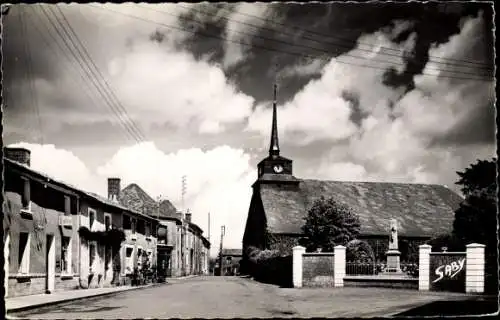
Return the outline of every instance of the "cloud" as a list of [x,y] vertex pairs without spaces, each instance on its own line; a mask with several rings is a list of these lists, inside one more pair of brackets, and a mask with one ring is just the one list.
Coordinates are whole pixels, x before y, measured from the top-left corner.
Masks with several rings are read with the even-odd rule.
[[288,66],[279,72],[278,77],[285,77],[285,78],[297,76],[305,77],[321,74],[323,68],[327,61],[320,59],[311,59],[313,60],[303,62],[292,66]]
[[[384,84],[384,74],[387,69],[393,68],[400,72],[405,68],[407,53],[412,51],[416,42],[416,34],[410,35],[406,41],[396,44],[391,41],[412,24],[400,21],[373,34],[367,34],[358,39],[364,50],[359,50],[360,44],[350,52],[332,59],[321,71],[321,77],[310,81],[292,99],[277,108],[281,142],[290,145],[305,145],[315,141],[331,140],[332,148],[317,162],[317,166],[298,172],[298,176],[307,176],[327,179],[435,183],[454,185],[457,170],[461,170],[476,158],[491,158],[494,154],[493,135],[484,136],[485,128],[494,128],[493,102],[494,98],[494,82],[465,79],[451,79],[446,77],[450,73],[436,72],[435,69],[464,70],[463,66],[442,65],[434,62],[449,59],[456,61],[485,61],[484,21],[480,15],[464,20],[459,33],[450,37],[447,42],[432,47],[428,54],[433,57],[425,66],[423,74],[414,77],[416,87],[407,93],[405,87],[392,87]],[[271,111],[268,105],[259,105],[249,119],[247,130],[259,132],[268,139]],[[385,56],[383,48],[397,49],[402,54],[399,58]],[[371,51],[366,52],[366,44],[371,44]],[[362,68],[355,64],[367,65],[372,68]]]
[[[182,209],[181,192],[182,175],[186,175],[187,181],[187,192],[185,196],[185,207],[190,209],[193,214],[193,221],[199,225],[205,232],[206,237],[208,230],[208,212],[211,213],[212,244],[218,243],[218,233],[212,230],[219,230],[221,225],[226,224],[226,231],[225,244],[229,247],[241,247],[241,238],[245,226],[246,216],[251,195],[251,184],[256,177],[255,171],[250,165],[250,156],[240,149],[236,149],[225,146],[220,146],[204,152],[199,149],[185,149],[172,153],[166,154],[159,150],[153,142],[147,142],[119,150],[106,164],[98,168],[97,172],[101,177],[117,176],[121,177],[124,186],[130,183],[136,183],[142,187],[154,198],[160,195],[164,198],[168,198],[177,208]],[[218,246],[213,245],[215,252]]]
[[251,44],[251,43],[253,37],[246,34],[257,34],[259,27],[263,26],[267,22],[264,20],[275,18],[272,7],[267,4],[259,3],[250,3],[242,2],[237,4],[232,13],[228,15],[228,22],[226,26],[225,35],[226,40],[224,46],[225,52],[224,51],[223,65],[225,70],[236,65],[244,60],[249,49],[249,46],[240,44],[238,43]]
[[[80,159],[70,151],[58,148],[52,144],[44,144],[44,145],[21,142],[7,146],[10,147],[18,147],[25,148],[31,151],[31,161],[30,165],[33,169],[46,174],[57,180],[65,182],[78,187],[86,191],[94,191],[102,183],[96,175],[92,173]],[[101,188],[101,194],[106,195],[105,188],[103,193]]]
[[[254,99],[240,91],[226,76],[221,68],[208,62],[207,58],[196,60],[192,53],[179,47],[190,34],[178,30],[163,28],[157,24],[131,18],[127,14],[154,22],[180,27],[179,16],[187,13],[192,6],[169,4],[150,5],[128,4],[97,4],[93,5],[62,5],[61,9],[70,20],[74,29],[86,47],[98,69],[103,75],[106,83],[99,77],[89,77],[71,55],[69,62],[64,55],[51,57],[54,69],[58,70],[57,80],[50,81],[40,77],[34,79],[38,103],[45,130],[55,131],[62,130],[61,118],[68,124],[91,124],[105,120],[115,124],[133,121],[146,135],[149,127],[155,124],[189,128],[200,133],[213,134],[223,132],[226,125],[240,122],[251,113]],[[108,106],[109,96],[102,94],[110,86],[119,102]],[[28,82],[14,88],[17,96],[23,97],[22,92],[28,92]],[[19,126],[25,117],[12,118],[9,124],[14,128]],[[29,101],[15,101],[22,105]],[[151,41],[152,34],[157,35]],[[99,83],[97,90],[94,83]],[[97,24],[100,28],[95,30]]]
[[201,132],[219,132],[223,130],[223,125],[242,121],[244,117],[250,114],[254,99],[238,91],[234,84],[229,82],[221,69],[202,60],[197,60],[189,53],[172,49],[153,42],[142,42],[135,45],[133,51],[116,57],[111,61],[110,66],[113,75],[112,80],[116,88],[117,95],[121,97],[133,111],[132,116],[150,124],[154,123],[159,124],[166,122],[178,127],[183,127],[191,124]]
[[[459,80],[443,77],[443,73],[432,72],[433,67],[443,69],[442,65],[437,66],[433,61],[427,63],[424,70],[425,75],[415,76],[415,88],[400,98],[391,108],[382,107],[372,110],[371,114],[362,121],[361,131],[351,137],[348,144],[348,153],[352,161],[368,169],[368,175],[378,180],[429,183],[445,183],[452,186],[457,179],[455,171],[461,170],[477,158],[491,158],[495,149],[492,140],[488,141],[481,140],[471,141],[470,136],[476,135],[474,131],[483,132],[486,127],[494,125],[493,114],[489,121],[482,117],[472,115],[490,113],[494,100],[493,82],[464,79]],[[479,17],[466,19],[459,34],[450,37],[449,41],[430,49],[429,56],[447,59],[455,59],[464,61],[481,60],[481,56],[476,54],[486,45],[483,38],[483,19]],[[449,134],[465,128],[470,128],[467,139],[468,148],[464,148],[464,142],[453,140],[446,144],[442,143]],[[446,70],[456,70],[461,68],[449,66]],[[441,144],[432,144],[437,139],[441,139]],[[365,89],[360,91],[361,97],[366,93]],[[475,47],[476,51],[468,50]]]
[[[382,46],[397,49],[405,48],[411,40],[398,45],[390,41],[390,34],[382,30],[373,34],[360,37],[357,42],[364,45],[371,44],[372,51],[361,50],[357,47],[347,53],[331,59],[323,68],[321,79],[312,80],[297,93],[292,100],[279,107],[278,121],[283,137],[287,139],[299,132],[304,136],[300,139],[293,139],[294,143],[305,144],[321,139],[341,140],[349,137],[357,131],[356,124],[351,121],[351,113],[355,112],[364,113],[368,112],[376,114],[380,108],[384,108],[390,101],[394,101],[402,94],[403,90],[390,88],[384,85],[381,80],[385,71],[390,67],[402,69],[404,65],[402,57],[388,59],[381,51]],[[272,110],[265,105],[259,105],[254,113],[250,116],[247,130],[260,132],[267,135]],[[355,107],[352,102],[345,98],[345,91],[360,97]]]
[[[72,152],[50,145],[41,145],[25,143],[19,143],[10,146],[24,147],[31,150],[31,167],[54,178],[85,190],[107,196],[107,178],[116,176],[122,178],[122,187],[135,182],[154,198],[160,196],[171,201],[177,208],[182,209],[181,192],[181,179],[184,174],[187,178],[187,191],[185,199],[185,208],[191,209],[193,221],[204,230],[204,235],[208,237],[208,213],[211,212],[211,230],[220,230],[221,224],[226,226],[225,246],[237,248],[241,246],[241,238],[244,230],[251,193],[251,185],[256,177],[255,169],[250,166],[250,155],[241,150],[224,146],[220,146],[204,152],[199,149],[183,149],[176,152],[167,154],[159,150],[155,144],[150,141],[121,149],[93,172],[76,156]],[[213,244],[218,243],[218,232],[213,232],[211,239]],[[213,254],[218,250],[218,245],[213,245]]]

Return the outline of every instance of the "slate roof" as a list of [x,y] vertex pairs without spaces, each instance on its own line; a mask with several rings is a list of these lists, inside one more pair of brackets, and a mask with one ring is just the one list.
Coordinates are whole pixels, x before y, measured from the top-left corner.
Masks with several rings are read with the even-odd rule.
[[327,198],[332,197],[351,208],[360,217],[361,235],[387,235],[389,231],[389,221],[392,217],[398,221],[399,235],[410,237],[430,237],[451,231],[455,212],[463,198],[443,185],[364,182],[326,181],[305,179],[300,182],[298,188],[285,188],[275,184],[261,184],[260,193],[266,215],[269,231],[275,233],[302,234],[301,228],[308,211],[315,200],[323,196]]
[[223,249],[222,251],[222,255],[225,256],[242,256],[242,249]]
[[11,166],[17,167],[27,173],[33,174],[45,180],[44,184],[45,183],[49,185],[54,184],[60,187],[64,188],[81,196],[86,196],[103,204],[107,205],[127,211],[136,215],[145,217],[150,218],[149,216],[143,214],[139,211],[116,202],[112,201],[105,197],[99,195],[95,193],[86,191],[71,184],[61,181],[50,176],[42,172],[36,170],[26,165],[12,160],[4,157],[3,160],[6,167]]
[[178,213],[176,208],[172,204],[169,200],[165,200],[161,201],[160,206],[159,213],[158,215],[157,202],[140,187],[136,184],[132,183],[125,188],[120,192],[119,201],[122,205],[155,217],[164,218],[168,217],[181,219],[181,215]]

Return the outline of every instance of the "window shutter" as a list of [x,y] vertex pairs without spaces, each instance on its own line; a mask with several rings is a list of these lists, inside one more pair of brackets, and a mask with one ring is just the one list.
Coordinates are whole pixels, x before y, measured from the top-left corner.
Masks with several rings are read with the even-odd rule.
[[65,201],[65,214],[67,215],[71,215],[71,198],[69,196],[65,195],[64,197]]
[[23,178],[24,185],[23,186],[23,193],[22,202],[23,208],[29,208],[30,200],[31,202],[30,189],[30,180],[27,178]]

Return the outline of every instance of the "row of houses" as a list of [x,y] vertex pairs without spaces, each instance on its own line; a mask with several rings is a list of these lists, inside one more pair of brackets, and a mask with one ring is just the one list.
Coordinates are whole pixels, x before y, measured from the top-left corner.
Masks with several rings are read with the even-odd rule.
[[4,287],[7,297],[21,296],[82,288],[108,287],[130,283],[133,273],[147,268],[156,269],[159,275],[170,277],[198,274],[208,274],[210,244],[203,235],[203,230],[191,221],[191,215],[178,212],[174,207],[171,215],[158,215],[160,204],[133,206],[128,205],[134,198],[132,194],[123,191],[131,190],[130,186],[121,191],[119,178],[108,178],[108,197],[106,198],[52,178],[30,167],[30,151],[23,148],[4,148],[3,232],[5,271]]

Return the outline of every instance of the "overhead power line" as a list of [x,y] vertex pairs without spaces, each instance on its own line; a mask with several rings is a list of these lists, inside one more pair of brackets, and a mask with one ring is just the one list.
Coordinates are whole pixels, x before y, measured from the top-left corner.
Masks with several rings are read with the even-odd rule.
[[[58,5],[56,7],[66,23],[71,33],[83,50],[84,54],[91,63],[104,83],[106,88],[108,89],[111,96],[115,101],[118,109],[120,111],[124,114],[125,119],[129,124],[132,130],[138,136],[140,140],[144,140],[145,136],[144,135],[138,126],[133,120],[129,118],[128,114],[125,108],[120,101],[96,65],[88,52],[85,46],[81,41],[62,11]],[[54,16],[56,14],[53,12]],[[59,24],[63,25],[62,23]]]
[[[251,37],[279,43],[294,47],[300,47],[314,50],[331,55],[336,53],[330,50],[310,46],[299,43],[290,43],[292,42],[269,37],[267,37],[252,33],[230,29],[226,29],[229,31],[235,33],[246,35]],[[194,19],[176,15],[176,14],[143,6],[136,5],[141,8],[176,17],[181,20],[195,22],[202,25],[203,23]],[[470,72],[455,70],[449,70],[430,67],[428,70],[445,72],[448,73],[469,75],[478,76],[486,76],[481,74]],[[248,25],[253,27],[277,32],[277,30],[264,27],[261,27],[248,23],[221,17],[220,19],[222,19],[240,24]],[[403,62],[372,59],[368,59],[372,62],[391,63],[402,66],[407,65]],[[350,52],[342,54],[342,56],[363,60],[368,60],[367,58],[362,56],[355,55]],[[377,54],[401,58],[401,55],[405,53],[403,51],[400,55],[394,54],[389,54],[385,53],[381,50]],[[451,65],[458,65],[462,67],[480,69],[478,66],[466,66],[455,63]],[[324,42],[311,38],[302,37],[305,39],[310,39],[323,45],[325,44]],[[365,51],[373,54],[373,50],[368,50],[360,48],[355,48],[355,50]],[[192,9],[197,12],[207,15],[213,15],[200,10]],[[352,49],[352,46],[340,45],[335,46]],[[293,34],[291,36],[296,37]],[[444,64],[450,64],[449,62]],[[282,32],[280,33],[287,34]]]
[[[34,109],[34,114],[35,114],[38,126],[38,142],[43,144],[43,128],[40,114],[39,110],[39,106],[37,92],[35,87],[34,78],[32,55],[30,48],[29,42],[25,41],[23,46],[26,62],[26,74],[28,85],[28,97],[30,106]],[[24,19],[26,13],[21,10],[19,10],[18,14],[20,23],[20,27],[21,35],[24,39],[28,38],[26,25],[27,26],[26,20],[29,19]]]
[[[254,48],[302,57],[310,58],[327,61],[330,61],[332,58],[295,52],[286,51],[257,44],[248,44],[243,42],[230,39],[220,36],[198,31],[188,30],[184,28],[164,23],[118,11],[110,8],[88,4],[88,6],[111,12],[149,23],[184,32],[195,34],[200,36],[218,39]],[[341,64],[350,65],[360,67],[383,70],[387,70],[387,67],[383,67],[366,64],[358,64],[340,60],[338,58],[334,61]],[[493,78],[481,78],[461,77],[449,75],[444,75],[440,74],[439,76],[443,78],[447,78],[467,80],[484,81],[491,81]],[[436,74],[422,73],[418,75],[432,76],[436,76]],[[438,70],[438,72],[447,72],[444,70]],[[476,75],[480,77],[482,75]]]
[[[79,71],[73,60],[51,31],[49,26],[47,26],[34,7],[30,7],[32,10],[32,17],[35,17],[29,21],[31,21],[35,30],[39,33],[39,37],[46,46],[52,52],[54,57],[60,62],[64,61],[80,78],[82,83],[81,87],[83,87],[83,92],[89,100],[94,106],[99,108],[100,101],[92,94],[92,85],[85,77],[81,70]],[[130,134],[127,130],[126,126],[122,123],[121,119],[118,119],[120,125],[126,134]],[[80,87],[75,77],[69,77],[78,87]],[[111,116],[115,116],[116,114],[112,112],[111,107],[106,109]],[[39,28],[38,24],[45,28],[47,32],[45,32]],[[59,49],[58,51],[51,45],[55,43]],[[46,35],[50,36],[52,40],[47,39]],[[63,55],[63,60],[59,57]],[[132,140],[137,141],[133,137]],[[130,139],[127,135],[126,137]]]
[[[81,49],[77,45],[70,35],[67,29],[54,12],[49,9],[46,11],[42,5],[39,5],[43,13],[75,60],[77,62],[87,78],[97,90],[105,103],[112,111],[116,116],[119,122],[127,132],[129,136],[137,142],[141,142],[143,139],[141,135],[136,132],[130,123],[127,122],[125,117],[127,116],[126,112],[120,112],[120,109],[116,106],[116,102],[114,102],[110,93],[105,90],[100,82],[96,79],[98,73],[102,76],[92,60],[91,62],[97,70],[97,72],[92,69],[82,53]],[[48,11],[53,14],[54,19],[49,15]],[[65,35],[62,34],[61,30],[63,31]],[[92,58],[86,57],[90,60]],[[58,25],[55,25],[57,21]]]
[[[316,35],[323,37],[334,39],[346,43],[364,45],[373,48],[373,44],[366,43],[354,41],[351,39],[340,37],[311,30],[288,24],[286,24],[268,19],[263,18],[258,16],[247,13],[241,12],[234,12],[227,9],[220,9],[234,14],[235,13],[240,15],[245,16],[258,20],[262,21],[268,24],[276,25],[287,29],[291,29]],[[477,66],[482,66],[486,67],[490,70],[494,69],[490,65],[490,64],[482,62],[463,59],[448,58],[433,56],[428,57],[432,59],[429,61],[439,64],[458,65],[464,66],[463,64],[459,64],[448,62],[441,62],[432,60],[433,59],[437,59],[447,61],[452,61],[470,64]],[[382,50],[389,51],[397,52],[398,54],[392,56],[400,56],[404,51],[396,48],[381,47]],[[195,11],[201,12],[203,11],[192,8],[189,8],[178,4],[178,6]],[[316,41],[316,39],[302,36],[305,39]],[[339,45],[338,43],[326,42],[333,45]],[[278,31],[275,29],[266,28],[269,30]],[[283,33],[282,28],[278,32]],[[371,52],[373,50],[367,50],[363,50]],[[391,54],[385,53],[387,55]]]

